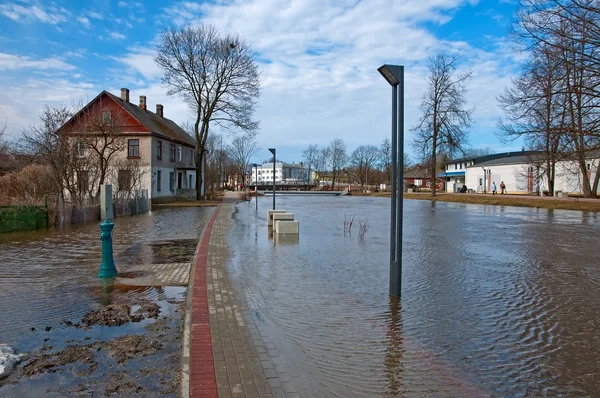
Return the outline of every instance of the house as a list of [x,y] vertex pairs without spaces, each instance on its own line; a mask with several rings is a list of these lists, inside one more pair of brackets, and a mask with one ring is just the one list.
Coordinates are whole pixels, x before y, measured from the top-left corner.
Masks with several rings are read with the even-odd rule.
[[[143,95],[139,97],[139,104],[130,103],[130,91],[126,88],[122,88],[120,98],[104,90],[67,122],[59,131],[73,137],[75,148],[81,158],[99,156],[97,140],[99,136],[104,149],[112,153],[108,166],[110,170],[105,181],[113,184],[113,192],[135,189],[147,189],[149,198],[153,201],[167,201],[180,197],[195,198],[196,190],[195,140],[173,121],[165,116],[165,110],[162,104],[156,104],[156,111],[152,112],[147,107],[147,98]],[[89,170],[78,173],[78,180],[82,181],[81,186],[87,186],[92,179]]]
[[[517,152],[509,152],[473,157],[466,157],[452,160],[445,163],[445,172],[437,175],[446,179],[446,192],[450,193],[459,192],[463,185],[467,185],[467,189],[473,189],[479,192],[487,191],[492,181],[491,170],[487,167],[485,172],[488,179],[484,178],[484,173],[483,169],[486,165],[495,164],[494,161],[504,165],[522,162],[524,158],[539,156],[540,152],[536,151],[519,151]],[[469,171],[470,178],[467,180],[467,172]],[[477,175],[479,171],[479,177],[472,177]]]
[[[403,179],[406,188],[410,188],[418,190],[421,189],[431,189],[431,173],[429,168],[416,166],[404,172]],[[438,177],[436,180],[436,190],[443,191],[445,187],[445,179]]]
[[[544,152],[538,151],[518,151],[493,154],[477,157],[465,158],[453,160],[445,164],[446,172],[438,175],[447,179],[447,192],[458,192],[463,185],[479,193],[486,193],[491,191],[491,187],[494,182],[499,192],[501,181],[506,185],[507,194],[539,194],[547,193],[549,185],[545,171],[546,158]],[[554,184],[554,191],[560,191],[577,195],[582,194],[583,180],[579,166],[572,156],[566,156],[556,162]],[[591,151],[586,160],[587,177],[593,182],[600,159],[600,153]]]

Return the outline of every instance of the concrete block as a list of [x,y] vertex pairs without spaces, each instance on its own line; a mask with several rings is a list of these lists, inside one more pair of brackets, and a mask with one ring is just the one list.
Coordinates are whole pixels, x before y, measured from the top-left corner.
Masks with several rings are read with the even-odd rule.
[[285,210],[268,210],[268,226],[273,226],[273,220],[272,215],[276,213],[285,213]]
[[568,198],[569,197],[568,192],[561,192],[560,195],[560,197],[564,198]]
[[292,213],[274,213],[272,216],[273,222],[275,222],[278,220],[288,220],[286,221],[294,220],[294,214]]
[[275,223],[275,234],[299,234],[299,222],[296,220],[276,220]]

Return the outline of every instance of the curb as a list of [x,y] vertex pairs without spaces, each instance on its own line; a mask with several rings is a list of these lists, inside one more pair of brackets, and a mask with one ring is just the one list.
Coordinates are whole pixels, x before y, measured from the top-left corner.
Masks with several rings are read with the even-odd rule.
[[218,206],[206,226],[198,243],[190,276],[191,282],[187,288],[186,309],[183,343],[181,393],[180,397],[217,397],[217,389],[212,347],[212,342],[209,323],[206,278],[206,266],[209,243],[213,226],[222,206],[222,201]]

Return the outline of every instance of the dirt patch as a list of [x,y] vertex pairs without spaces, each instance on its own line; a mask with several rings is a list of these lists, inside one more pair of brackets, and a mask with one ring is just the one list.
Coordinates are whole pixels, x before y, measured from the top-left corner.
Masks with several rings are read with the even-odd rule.
[[84,315],[80,323],[64,323],[68,326],[73,326],[78,327],[82,325],[86,327],[90,327],[95,325],[108,326],[120,326],[129,322],[139,322],[144,319],[151,318],[157,319],[160,312],[160,305],[147,301],[141,303],[139,308],[132,313],[131,306],[123,304],[112,304],[90,312]]
[[195,253],[197,242],[195,239],[182,239],[180,240],[175,240],[155,242],[149,244],[152,251],[152,264],[179,263],[189,262]]
[[128,396],[142,392],[144,388],[140,386],[131,378],[124,373],[115,373],[110,376],[106,384],[104,392],[106,396],[111,396],[109,395],[115,394],[118,396]]
[[153,355],[159,351],[162,347],[162,344],[157,339],[143,335],[129,335],[111,340],[106,343],[106,348],[110,357],[114,358],[117,362],[121,364],[130,359],[138,357]]
[[99,366],[95,360],[95,350],[93,344],[86,344],[88,345],[68,346],[64,349],[55,353],[42,354],[34,358],[23,367],[23,374],[26,376],[31,376],[47,372],[50,373],[56,372],[58,368],[69,364],[78,362],[89,366],[79,371],[82,374],[90,374]]

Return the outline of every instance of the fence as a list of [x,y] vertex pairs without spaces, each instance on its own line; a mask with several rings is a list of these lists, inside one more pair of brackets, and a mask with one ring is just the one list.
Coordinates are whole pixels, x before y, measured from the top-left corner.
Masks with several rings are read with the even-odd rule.
[[127,215],[143,214],[149,211],[149,205],[148,190],[144,189],[145,190],[136,190],[131,193],[121,194],[123,193],[117,192],[113,197],[113,213],[115,217]]
[[47,204],[43,206],[0,206],[0,233],[15,232],[31,230],[48,227],[48,209]]

